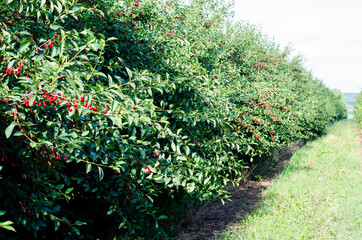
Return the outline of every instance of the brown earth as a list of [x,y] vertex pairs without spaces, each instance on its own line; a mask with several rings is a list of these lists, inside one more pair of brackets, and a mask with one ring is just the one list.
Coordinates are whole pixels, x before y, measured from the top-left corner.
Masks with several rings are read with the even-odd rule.
[[184,216],[179,222],[176,227],[176,235],[170,239],[177,240],[209,240],[222,233],[228,229],[232,229],[235,224],[241,220],[245,215],[249,214],[259,206],[265,189],[271,185],[273,179],[277,177],[284,168],[286,164],[295,151],[303,145],[302,143],[297,143],[281,151],[276,151],[274,155],[275,167],[269,167],[268,169],[264,169],[264,173],[260,180],[249,180],[233,191],[232,198],[223,205],[219,202],[209,202],[202,206],[198,206],[192,207],[186,212]]

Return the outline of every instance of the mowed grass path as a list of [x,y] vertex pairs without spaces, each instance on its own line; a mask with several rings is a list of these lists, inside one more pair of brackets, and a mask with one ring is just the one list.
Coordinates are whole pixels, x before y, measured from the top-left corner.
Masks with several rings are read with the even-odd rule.
[[314,141],[309,143],[295,153],[286,167],[279,177],[273,181],[272,186],[266,191],[259,208],[231,230],[217,239],[292,239],[362,239],[361,221],[362,215],[362,174],[361,169],[362,157],[358,152],[359,147],[356,141],[357,137],[356,128],[352,120],[344,120],[333,125],[326,136],[321,137]]

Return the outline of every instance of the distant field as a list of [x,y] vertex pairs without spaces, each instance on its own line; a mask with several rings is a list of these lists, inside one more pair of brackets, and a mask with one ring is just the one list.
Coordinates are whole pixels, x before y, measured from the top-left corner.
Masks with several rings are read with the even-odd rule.
[[358,93],[343,93],[346,102],[348,107],[348,115],[353,115],[353,107],[355,102],[358,95]]

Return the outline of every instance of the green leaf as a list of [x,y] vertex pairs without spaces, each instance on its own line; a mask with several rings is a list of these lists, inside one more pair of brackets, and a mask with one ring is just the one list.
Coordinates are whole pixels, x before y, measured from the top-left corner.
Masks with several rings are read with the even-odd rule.
[[20,32],[19,33],[19,34],[23,35],[27,35],[30,36],[32,35],[28,32],[26,31],[22,31]]
[[167,219],[169,218],[165,215],[162,215],[157,219],[162,220]]
[[85,130],[82,134],[82,137],[84,137],[88,135],[89,133],[88,129],[86,132]]
[[109,86],[112,86],[113,85],[113,81],[112,77],[108,74],[107,75]]
[[54,10],[54,5],[52,1],[50,1],[50,12],[53,12]]
[[7,222],[2,222],[0,223],[0,227],[1,227],[8,230],[16,232],[16,230],[11,226],[9,226],[13,224],[13,222],[11,221],[5,221]]
[[75,225],[81,226],[82,225],[86,225],[86,222],[84,222],[77,220],[75,223]]
[[20,46],[19,51],[20,53],[26,51],[24,50],[28,50],[27,49],[31,43],[30,40],[26,39],[28,41],[23,41]]
[[57,30],[64,27],[61,26],[59,25],[52,25],[49,27],[53,30]]
[[150,88],[147,89],[148,94],[152,97],[153,96],[152,91],[152,89]]
[[61,14],[61,13],[63,10],[62,4],[58,1],[57,3],[57,7],[56,8],[59,14]]
[[14,65],[16,61],[17,60],[13,60],[9,62],[8,67],[8,68],[12,68]]
[[109,41],[119,40],[115,37],[111,37],[106,40]]
[[102,180],[104,176],[104,172],[102,168],[98,166],[99,176],[99,181],[101,181]]
[[190,151],[190,148],[187,146],[185,146],[185,154],[188,155],[189,155]]
[[60,221],[56,220],[54,222],[54,230],[57,231],[59,229],[60,225]]
[[158,175],[154,177],[154,180],[158,183],[164,183],[165,181],[164,177],[162,175]]
[[138,149],[140,153],[141,157],[141,158],[145,158],[146,155],[144,149]]
[[11,135],[15,126],[17,125],[16,122],[12,122],[6,129],[5,132],[6,138],[9,138]]
[[132,71],[128,68],[126,66],[126,70],[130,80],[132,79]]
[[86,174],[87,174],[91,171],[92,167],[92,164],[88,163],[86,165]]
[[60,205],[56,205],[53,209],[53,214],[55,212],[59,212],[61,209]]
[[190,194],[191,193],[194,191],[195,187],[195,183],[193,181],[188,188],[187,190]]
[[73,188],[68,188],[65,192],[65,194],[68,194],[73,191]]
[[176,152],[176,146],[174,142],[172,142],[171,145],[172,150],[175,152]]
[[71,227],[74,232],[78,235],[80,235],[80,232],[78,228],[73,226],[74,227]]

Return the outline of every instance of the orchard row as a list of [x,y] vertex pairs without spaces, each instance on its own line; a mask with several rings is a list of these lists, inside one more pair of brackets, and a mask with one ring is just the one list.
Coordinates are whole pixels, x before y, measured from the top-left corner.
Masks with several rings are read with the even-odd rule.
[[354,118],[357,122],[357,123],[360,127],[362,130],[362,92],[360,92],[357,97],[356,102],[354,106],[353,112],[354,116]]
[[226,1],[204,0],[183,1],[123,0],[119,1],[85,0],[29,0],[0,3],[0,136],[0,163],[1,167],[0,210],[6,211],[2,218],[14,222],[13,226],[17,232],[0,231],[0,238],[37,239],[41,238],[64,239],[104,239],[108,236],[126,239],[165,239],[170,230],[169,226],[178,206],[213,199],[227,199],[226,187],[240,183],[250,167],[270,161],[274,151],[296,140],[306,141],[323,133],[331,123],[346,117],[346,107],[340,92],[330,90],[303,68],[302,59],[291,55],[288,49],[283,50],[262,35],[254,26],[231,22],[231,5]]

